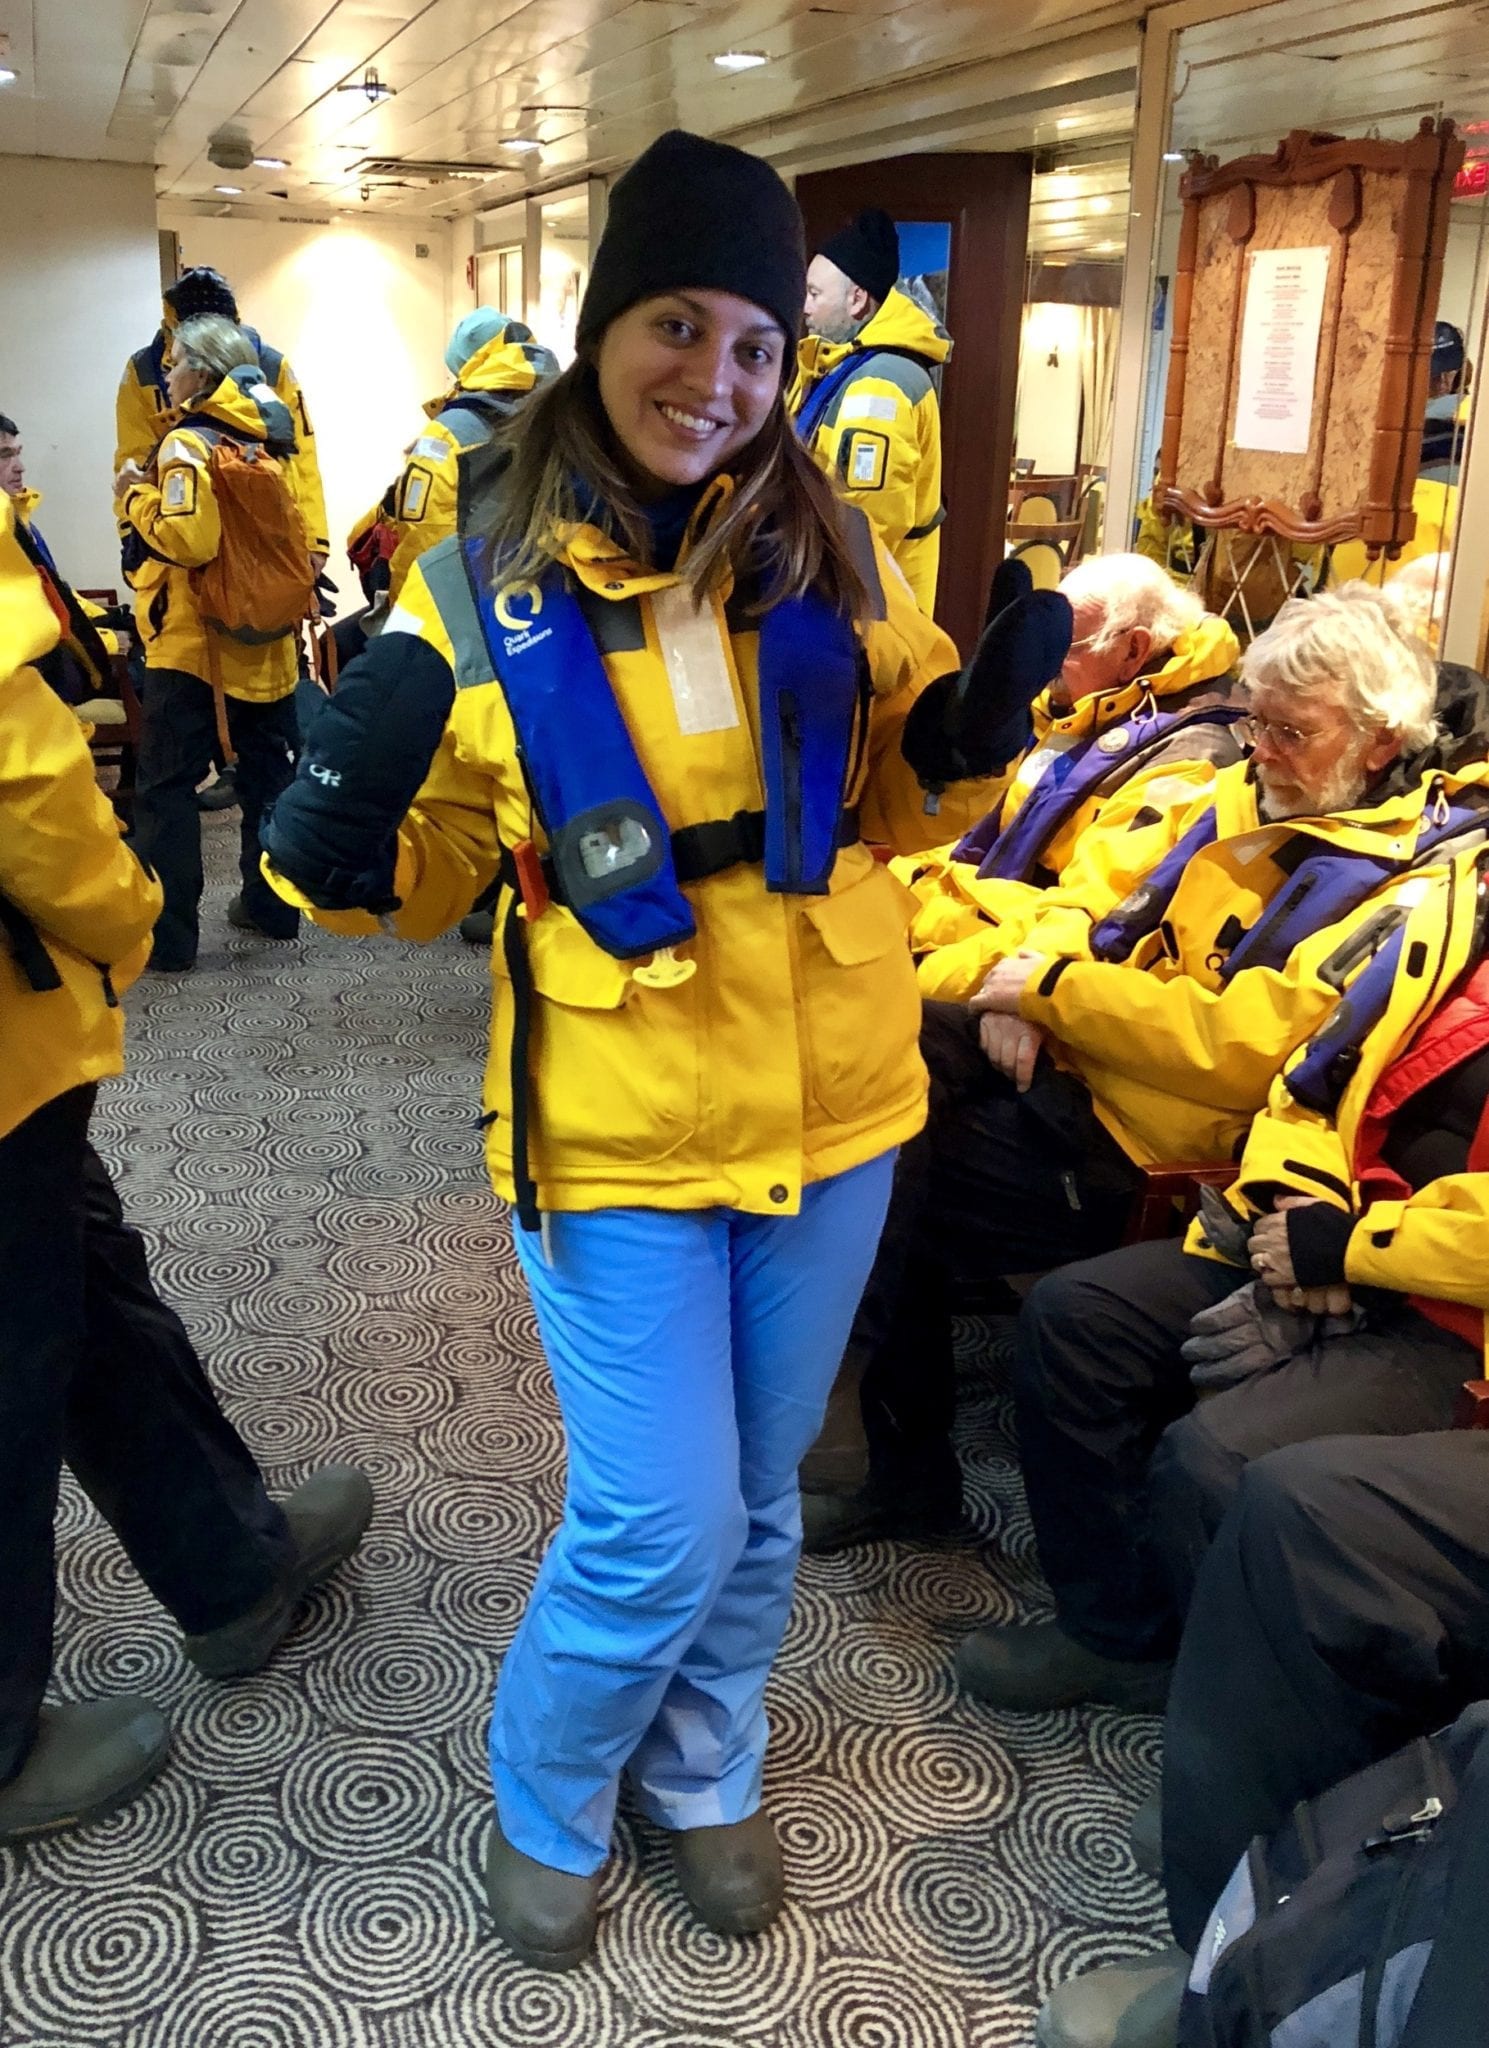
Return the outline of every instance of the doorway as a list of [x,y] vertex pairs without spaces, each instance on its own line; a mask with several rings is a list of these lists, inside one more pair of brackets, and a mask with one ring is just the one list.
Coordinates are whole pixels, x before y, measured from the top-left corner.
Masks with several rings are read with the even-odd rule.
[[881,207],[898,223],[910,290],[929,294],[953,340],[941,391],[944,502],[946,506],[935,613],[965,657],[970,655],[982,623],[989,583],[1003,550],[1011,467],[1032,161],[1025,154],[947,153],[892,158],[798,177],[795,186],[811,252],[864,208]]

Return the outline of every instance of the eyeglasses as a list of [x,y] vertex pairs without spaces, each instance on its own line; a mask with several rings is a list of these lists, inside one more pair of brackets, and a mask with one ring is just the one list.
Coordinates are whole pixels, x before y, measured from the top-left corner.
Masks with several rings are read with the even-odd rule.
[[1283,753],[1296,753],[1322,737],[1318,732],[1305,730],[1277,721],[1263,718],[1253,713],[1248,713],[1236,721],[1232,729],[1242,745],[1253,748],[1264,738]]

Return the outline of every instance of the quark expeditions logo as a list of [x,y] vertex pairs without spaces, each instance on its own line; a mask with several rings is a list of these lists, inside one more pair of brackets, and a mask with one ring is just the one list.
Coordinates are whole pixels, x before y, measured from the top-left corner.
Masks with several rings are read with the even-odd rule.
[[[495,595],[494,608],[498,620],[507,631],[504,636],[504,651],[510,657],[525,653],[552,636],[552,627],[534,631],[534,624],[542,610],[543,594],[538,585],[530,580],[500,588]],[[531,607],[525,619],[514,607],[524,601]]]

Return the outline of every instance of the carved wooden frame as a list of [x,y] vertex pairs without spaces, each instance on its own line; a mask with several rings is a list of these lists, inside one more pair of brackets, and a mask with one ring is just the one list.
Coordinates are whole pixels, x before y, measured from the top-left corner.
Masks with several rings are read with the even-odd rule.
[[[1291,131],[1272,155],[1241,158],[1222,166],[1214,157],[1193,156],[1180,188],[1184,209],[1174,294],[1174,322],[1156,500],[1161,509],[1202,526],[1265,534],[1308,545],[1362,538],[1371,556],[1399,553],[1415,529],[1412,499],[1427,400],[1432,336],[1440,287],[1452,184],[1465,152],[1450,120],[1437,124],[1428,116],[1410,141],[1394,143]],[[1256,230],[1258,191],[1315,184],[1331,181],[1327,219],[1341,243],[1340,260],[1332,262],[1320,345],[1322,414],[1307,487],[1297,505],[1253,495],[1226,500],[1225,469],[1232,426],[1248,265],[1236,264],[1218,437],[1211,469],[1198,484],[1181,482],[1177,475],[1190,356],[1191,315],[1197,284],[1196,265],[1202,203],[1216,193],[1231,193],[1226,232],[1243,249]],[[1363,215],[1363,172],[1394,174],[1402,183],[1387,336],[1380,373],[1366,492],[1356,506],[1327,509],[1319,495],[1329,438],[1339,327],[1352,236]]]

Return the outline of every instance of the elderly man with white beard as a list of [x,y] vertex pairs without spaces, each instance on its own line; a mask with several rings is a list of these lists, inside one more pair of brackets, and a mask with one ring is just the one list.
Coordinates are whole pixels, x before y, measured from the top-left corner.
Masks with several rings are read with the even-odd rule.
[[[1489,801],[1478,698],[1443,707],[1434,663],[1377,591],[1360,585],[1286,606],[1242,661],[1253,752],[1230,768],[1169,768],[1127,784],[1087,834],[1021,953],[995,966],[969,1004],[926,1004],[922,1044],[931,1075],[931,1121],[900,1157],[894,1199],[844,1363],[861,1377],[870,1475],[854,1495],[804,1494],[808,1547],[828,1551],[876,1536],[936,1537],[960,1519],[961,1473],[950,1438],[956,1398],[950,1315],[968,1285],[1092,1259],[1120,1244],[1144,1168],[1160,1162],[1224,1163],[1234,1159],[1286,1058],[1315,1033],[1428,880],[1419,869]],[[963,1648],[958,1670],[968,1690],[1007,1705],[1043,1706],[1080,1698],[1156,1706],[1167,1682],[1163,1650],[1102,1630],[1077,1643],[1061,1630],[978,1631]],[[1072,1571],[1103,1547],[1075,1537]],[[1101,1469],[1100,1416],[1094,1416],[1092,1470]]]

